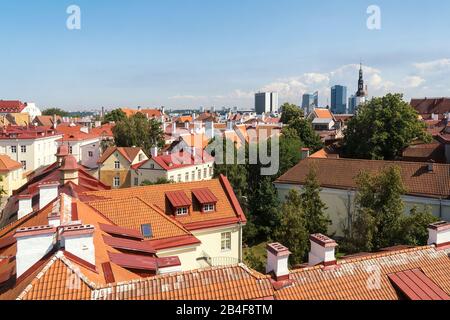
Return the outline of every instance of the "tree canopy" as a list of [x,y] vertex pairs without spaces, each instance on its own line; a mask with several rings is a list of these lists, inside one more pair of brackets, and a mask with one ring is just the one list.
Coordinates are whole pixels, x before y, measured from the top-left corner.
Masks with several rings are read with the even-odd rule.
[[352,158],[386,160],[392,160],[400,156],[403,150],[411,144],[413,140],[418,139],[428,142],[432,139],[425,131],[425,124],[419,120],[417,113],[407,102],[403,101],[403,95],[399,94],[389,94],[380,98],[374,98],[359,108],[357,114],[349,121],[345,132],[344,145],[344,151],[345,155]]
[[103,123],[107,123],[112,122],[118,123],[118,122],[126,120],[127,118],[126,114],[124,113],[122,109],[115,109],[108,113],[104,116]]
[[[320,138],[320,137],[314,130],[310,121],[306,119],[301,118],[297,118],[289,123],[289,125],[287,128],[283,129],[283,133],[285,133],[287,129],[294,129],[304,146],[310,148],[313,153],[323,148],[323,143]],[[292,135],[292,131],[288,134]]]
[[303,110],[296,105],[287,103],[284,103],[281,107],[282,112],[281,119],[280,119],[282,123],[287,124],[294,120],[302,118],[304,114]]
[[147,154],[151,154],[151,148],[156,146],[160,147],[164,147],[164,134],[160,123],[156,120],[152,119],[148,119],[139,112],[131,117],[120,121],[114,126],[113,131],[115,143],[119,147],[141,147]]
[[58,116],[64,117],[69,115],[69,113],[59,108],[47,108],[49,109],[45,109],[42,113],[42,115],[49,116],[57,115]]

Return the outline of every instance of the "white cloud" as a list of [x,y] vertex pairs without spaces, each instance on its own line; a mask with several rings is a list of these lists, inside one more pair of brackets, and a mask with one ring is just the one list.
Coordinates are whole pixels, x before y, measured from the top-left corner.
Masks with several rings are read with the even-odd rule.
[[423,84],[426,80],[419,76],[409,76],[404,79],[404,81],[405,87],[412,88],[416,88]]
[[450,71],[450,59],[446,58],[442,59],[440,59],[426,62],[414,63],[413,65],[419,72],[424,73],[433,73],[437,72]]

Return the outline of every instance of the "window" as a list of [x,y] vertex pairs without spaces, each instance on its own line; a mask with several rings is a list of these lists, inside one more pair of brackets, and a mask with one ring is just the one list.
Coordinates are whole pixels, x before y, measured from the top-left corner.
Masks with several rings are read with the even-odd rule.
[[195,171],[192,171],[192,181],[195,181]]
[[210,167],[209,170],[209,174],[212,178],[213,174],[213,167]]
[[26,153],[27,149],[27,147],[22,145],[21,148],[21,153]]
[[188,209],[187,207],[183,207],[181,208],[177,208],[176,211],[176,215],[180,216],[185,215],[189,214],[188,213]]
[[223,251],[227,251],[231,250],[231,232],[226,232],[221,234],[221,250]]
[[174,182],[174,176],[170,176],[169,180]]
[[26,161],[21,161],[21,163],[24,171],[25,170],[27,169],[27,165]]
[[17,147],[15,146],[11,146],[11,153],[17,153]]
[[114,176],[113,182],[113,186],[115,187],[119,187],[120,185],[120,177],[116,176],[115,178]]
[[115,169],[120,169],[120,161],[115,161]]
[[139,179],[140,178],[136,177],[134,179],[134,185],[137,186],[139,185]]
[[88,151],[88,156],[92,158],[93,156],[93,151]]
[[182,180],[182,175],[180,174],[178,174],[177,179],[178,182],[181,182]]
[[198,170],[198,180],[201,180],[202,178],[201,174],[201,170]]
[[189,180],[189,172],[186,172],[185,177],[185,181],[188,182]]
[[73,154],[73,147],[71,146],[68,147],[69,154]]
[[215,211],[215,205],[213,204],[205,204],[203,207],[203,212],[211,212]]
[[145,238],[151,238],[153,234],[151,224],[142,224],[141,226],[141,230],[142,234]]
[[206,179],[207,177],[207,168],[204,168],[204,174],[203,178]]
[[155,166],[152,162],[150,165],[150,169],[154,169],[155,167]]

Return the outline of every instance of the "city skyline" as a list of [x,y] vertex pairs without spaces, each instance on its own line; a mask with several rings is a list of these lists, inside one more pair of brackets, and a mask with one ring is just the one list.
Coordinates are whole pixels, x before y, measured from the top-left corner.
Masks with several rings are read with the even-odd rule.
[[[105,1],[90,2],[82,0],[75,3],[81,8],[81,30],[66,29],[67,9],[73,2],[61,1],[57,4],[51,1],[2,3],[0,7],[0,34],[7,45],[0,53],[0,58],[4,63],[0,99],[17,99],[36,103],[41,107],[60,107],[70,111],[129,106],[184,108],[236,106],[246,110],[254,105],[254,94],[259,91],[275,91],[279,93],[280,104],[287,102],[299,104],[304,93],[319,91],[319,106],[327,106],[331,87],[338,84],[347,86],[349,94],[356,92],[359,62],[362,58],[369,97],[382,95],[388,92],[404,92],[406,100],[415,97],[450,96],[450,87],[447,80],[450,73],[450,50],[442,39],[450,30],[450,26],[445,23],[445,14],[450,8],[449,2],[431,1],[424,10],[417,0],[407,5],[382,0],[377,2],[381,12],[381,30],[370,30],[366,27],[368,0],[320,3],[309,1],[231,1],[213,5],[204,0],[189,4],[174,0],[150,4],[143,1],[109,4]],[[425,25],[413,21],[423,21],[423,14],[430,17]],[[266,23],[267,16],[274,23]]]

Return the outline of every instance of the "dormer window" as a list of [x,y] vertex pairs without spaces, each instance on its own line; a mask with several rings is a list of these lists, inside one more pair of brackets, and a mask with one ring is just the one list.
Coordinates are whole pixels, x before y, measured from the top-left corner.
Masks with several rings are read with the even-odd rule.
[[179,216],[183,216],[188,214],[189,212],[189,211],[188,207],[180,207],[182,208],[177,208],[176,211],[176,215]]
[[214,212],[215,210],[215,204],[205,204],[203,207],[203,212]]

